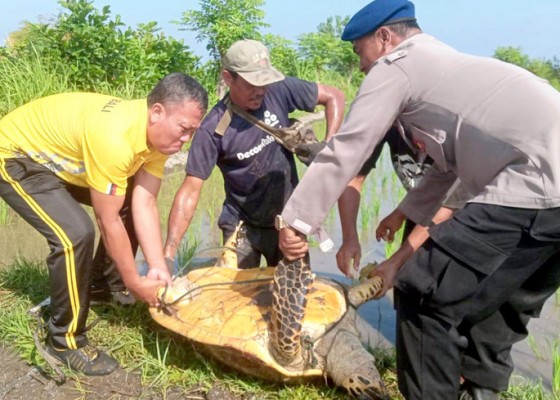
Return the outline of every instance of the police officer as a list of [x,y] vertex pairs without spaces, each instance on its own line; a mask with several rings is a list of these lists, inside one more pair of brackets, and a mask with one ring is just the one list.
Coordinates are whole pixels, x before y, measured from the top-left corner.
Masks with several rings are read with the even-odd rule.
[[[352,41],[363,67],[369,71],[339,132],[318,156],[287,203],[281,215],[280,245],[286,257],[293,259],[303,256],[308,248],[304,235],[318,234],[324,240],[320,227],[328,212],[394,121],[402,124],[416,147],[435,161],[420,185],[409,192],[398,207],[391,230],[395,231],[406,217],[427,227],[458,177],[472,196],[467,205],[448,220],[430,228],[430,237],[397,274],[395,285],[397,316],[397,353],[399,388],[407,399],[455,399],[458,393],[463,351],[472,345],[471,335],[475,332],[493,345],[501,335],[508,340],[493,352],[506,356],[499,368],[488,371],[482,363],[479,371],[469,368],[467,379],[483,389],[483,395],[490,399],[498,399],[497,390],[506,389],[511,371],[509,351],[513,342],[526,336],[525,326],[530,318],[537,315],[544,302],[560,285],[560,274],[556,265],[560,250],[560,166],[557,155],[560,138],[560,93],[546,82],[523,69],[492,59],[463,54],[422,32],[415,21],[413,3],[405,0],[374,0],[351,18],[341,38]],[[514,299],[517,307],[505,310],[501,306]]]

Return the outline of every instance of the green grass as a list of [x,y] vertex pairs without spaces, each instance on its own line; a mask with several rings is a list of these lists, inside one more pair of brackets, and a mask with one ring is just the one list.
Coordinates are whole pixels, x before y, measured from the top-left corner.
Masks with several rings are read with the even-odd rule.
[[[345,399],[347,395],[340,389],[326,386],[322,383],[293,385],[273,384],[249,377],[240,375],[224,366],[216,363],[196,350],[189,341],[157,325],[150,317],[145,304],[137,304],[131,307],[94,307],[90,313],[90,322],[99,316],[101,321],[88,333],[92,343],[103,348],[116,357],[124,368],[139,374],[145,387],[149,387],[162,394],[172,387],[188,392],[191,388],[200,387],[208,389],[219,381],[222,386],[247,398],[288,400]],[[36,351],[32,337],[36,324],[35,320],[26,313],[28,309],[48,296],[48,275],[44,263],[19,258],[10,266],[0,272],[0,344],[15,349],[22,358],[32,364],[48,368]],[[502,394],[502,399],[545,400],[560,400],[560,357],[558,341],[553,344],[553,372],[552,393],[546,390],[541,382],[532,382],[515,378],[516,383],[506,392]],[[369,349],[376,358],[376,363],[391,394],[392,399],[402,399],[397,390],[395,370],[396,366],[394,349]],[[80,390],[80,376],[65,370],[77,383]],[[87,387],[83,385],[82,390],[86,391]]]
[[1,198],[0,199],[0,225],[8,225],[15,220],[15,218],[16,214],[13,213],[7,203]]
[[50,65],[45,64],[38,54],[36,57],[30,59],[14,58],[0,58],[0,117],[12,110],[34,99],[52,94],[70,91],[74,89],[68,82],[68,74],[63,65],[54,67]]
[[552,346],[552,368],[553,366],[552,373],[552,391],[556,399],[560,399],[560,340],[556,339]]
[[[217,381],[232,391],[249,397],[261,399],[343,399],[347,397],[341,389],[326,386],[322,383],[293,385],[272,384],[245,376],[241,376],[223,366],[217,364],[193,348],[192,344],[181,337],[157,325],[150,317],[146,305],[137,303],[131,307],[93,307],[90,313],[89,322],[100,316],[100,321],[89,333],[90,342],[105,349],[118,360],[125,369],[136,372],[140,375],[144,386],[150,387],[163,394],[169,387],[177,387],[186,391],[193,387],[209,388]],[[41,262],[35,262],[19,258],[10,266],[0,272],[0,344],[16,350],[20,356],[30,363],[49,369],[36,351],[32,336],[36,324],[34,319],[26,313],[28,309],[48,296],[48,277],[45,265]],[[79,377],[66,370],[70,374],[79,382]]]
[[547,359],[543,355],[538,346],[533,335],[529,335],[527,339],[528,339],[528,343],[531,350],[535,356],[538,360],[543,360]]

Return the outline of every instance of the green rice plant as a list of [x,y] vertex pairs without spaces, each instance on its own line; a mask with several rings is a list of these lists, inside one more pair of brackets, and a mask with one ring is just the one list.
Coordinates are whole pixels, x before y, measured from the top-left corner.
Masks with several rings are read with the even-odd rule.
[[184,179],[184,172],[180,171],[170,171],[165,174],[161,186],[157,199],[158,203],[158,208],[160,215],[160,222],[162,226],[167,226],[167,221],[175,195],[175,194],[181,185]]
[[560,399],[560,342],[557,338],[552,345],[552,380],[551,382],[552,392],[556,400]]
[[366,230],[371,229],[371,220],[374,215],[373,204],[369,202],[363,201],[362,201],[359,209],[360,221],[361,230],[362,232]]
[[371,221],[379,216],[381,200],[374,189],[376,186],[376,179],[378,175],[376,170],[373,170],[367,177],[364,182],[362,187],[359,212],[360,216],[361,231],[365,234],[365,231],[374,231]]
[[295,61],[295,71],[296,71],[295,75],[301,79],[312,81],[317,81],[317,74],[315,69],[310,62],[303,60],[299,59]]
[[500,394],[500,399],[515,400],[558,400],[551,393],[546,390],[541,380],[533,381],[528,381],[522,377],[519,383],[510,384],[508,390]]
[[390,174],[383,174],[381,180],[381,192],[385,194],[385,195],[389,192],[388,189],[388,185],[390,181],[391,177]]
[[199,241],[195,238],[189,237],[188,235],[183,238],[180,244],[176,254],[176,258],[178,265],[178,271],[177,275],[180,276],[189,272],[189,266],[196,255],[199,247]]
[[400,247],[401,246],[404,229],[404,227],[400,229],[395,233],[394,240],[391,242],[386,242],[385,247],[385,255],[386,259],[390,258]]
[[397,186],[395,199],[397,203],[400,203],[405,196],[406,196],[407,192],[405,188],[399,182]]
[[74,90],[74,88],[68,81],[68,71],[64,65],[58,65],[50,63],[44,63],[40,55],[36,53],[32,56],[28,57],[6,57],[0,58],[0,116],[4,115],[10,111],[34,99],[52,94]]
[[94,83],[92,91],[97,93],[101,93],[114,96],[128,100],[146,97],[147,95],[145,90],[144,85],[139,85],[138,83],[129,81],[125,81],[117,86],[108,82],[98,82]]
[[209,221],[210,226],[215,226],[217,221],[217,216],[220,215],[222,204],[225,198],[224,185],[223,177],[219,169],[215,168],[212,173],[205,183],[202,190],[199,201],[199,205],[203,205],[205,214]]
[[315,236],[308,236],[307,238],[309,247],[318,248],[319,246],[319,242],[316,238]]
[[546,359],[542,354],[535,340],[534,336],[530,335],[528,335],[527,340],[528,340],[528,344],[533,353],[536,357],[537,359],[544,360]]
[[14,221],[15,216],[16,215],[11,212],[11,208],[8,205],[4,200],[0,198],[0,225],[7,225]]

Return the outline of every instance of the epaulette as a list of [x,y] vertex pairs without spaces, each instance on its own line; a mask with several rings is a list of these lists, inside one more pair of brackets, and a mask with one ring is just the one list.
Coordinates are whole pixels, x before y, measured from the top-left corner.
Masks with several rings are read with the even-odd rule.
[[389,54],[385,57],[388,62],[391,63],[392,63],[397,60],[404,57],[408,54],[408,51],[406,50],[399,50],[399,51]]

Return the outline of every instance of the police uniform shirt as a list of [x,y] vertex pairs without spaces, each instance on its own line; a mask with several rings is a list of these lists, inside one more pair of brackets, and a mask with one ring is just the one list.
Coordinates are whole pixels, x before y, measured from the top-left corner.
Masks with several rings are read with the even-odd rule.
[[353,178],[396,119],[410,133],[412,142],[433,159],[433,164],[418,187],[409,192],[399,207],[414,222],[428,225],[457,178],[474,197],[469,201],[515,207],[540,209],[560,206],[560,159],[557,154],[560,143],[560,93],[545,81],[523,69],[497,60],[463,54],[425,34],[417,34],[404,41],[390,54],[379,59],[368,73],[341,128],[312,164],[286,205],[282,215],[287,223],[306,234],[315,233],[349,181]]
[[[192,141],[187,162],[186,173],[204,180],[209,177],[213,168],[217,164],[223,175],[226,196],[222,213],[218,222],[220,227],[234,228],[240,219],[255,227],[273,227],[275,215],[279,214],[298,181],[296,168],[293,155],[275,141],[273,137],[234,113],[231,122],[222,136],[214,131],[227,108],[222,100],[206,116]],[[287,76],[283,81],[269,85],[260,108],[251,114],[274,128],[289,127],[288,114],[296,110],[313,111],[317,103],[318,88],[316,84]]]
[[133,175],[141,168],[160,179],[163,175],[166,155],[148,148],[146,135],[148,111],[145,99],[128,101],[105,95],[90,93],[65,93],[38,99],[16,109],[4,117],[0,122],[0,158],[28,157],[48,168],[66,182],[83,187],[90,187],[100,192],[113,195],[124,195],[127,184],[127,178]]

